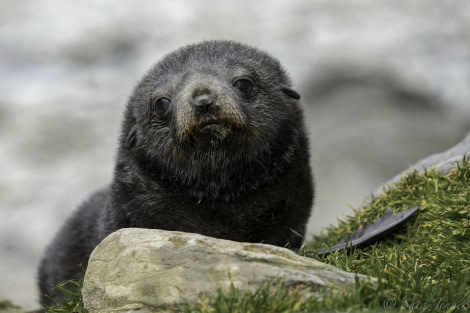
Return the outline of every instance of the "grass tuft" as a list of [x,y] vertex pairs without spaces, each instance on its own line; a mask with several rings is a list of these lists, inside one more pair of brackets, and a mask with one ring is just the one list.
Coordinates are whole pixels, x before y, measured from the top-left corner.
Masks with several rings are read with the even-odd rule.
[[54,286],[54,289],[59,290],[67,300],[62,300],[54,305],[48,306],[44,306],[45,313],[87,313],[87,310],[84,308],[83,303],[81,291],[83,282],[78,280],[69,280],[58,285]]

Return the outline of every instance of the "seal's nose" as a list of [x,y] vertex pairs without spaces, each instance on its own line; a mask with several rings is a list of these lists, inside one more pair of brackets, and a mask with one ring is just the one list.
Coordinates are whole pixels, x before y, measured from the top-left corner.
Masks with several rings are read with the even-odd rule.
[[200,95],[195,98],[195,105],[198,111],[202,112],[200,113],[205,113],[209,112],[210,109],[213,104],[213,100],[212,99],[209,95],[205,94],[201,95]]

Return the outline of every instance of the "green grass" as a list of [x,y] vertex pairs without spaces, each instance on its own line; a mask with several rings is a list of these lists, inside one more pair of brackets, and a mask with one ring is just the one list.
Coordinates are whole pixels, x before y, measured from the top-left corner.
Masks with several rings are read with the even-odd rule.
[[392,309],[413,312],[443,312],[470,311],[470,164],[464,161],[461,167],[445,176],[441,176],[437,170],[430,170],[421,175],[414,173],[397,183],[395,187],[384,192],[378,197],[373,199],[368,206],[359,211],[354,211],[352,215],[335,227],[328,228],[323,235],[315,237],[309,249],[314,252],[325,246],[328,247],[350,234],[367,221],[373,223],[390,206],[396,213],[418,205],[420,211],[398,230],[384,240],[372,246],[349,255],[342,253],[335,253],[322,260],[344,270],[378,277],[382,279],[378,289],[370,294],[375,297],[374,303],[375,309]]
[[53,288],[57,289],[69,300],[64,300],[54,305],[44,307],[44,310],[48,313],[87,313],[87,310],[83,307],[83,303],[82,299],[81,290],[83,283],[82,281],[74,280],[69,280],[58,285]]
[[[422,174],[414,173],[397,183],[395,187],[385,191],[378,198],[373,198],[367,206],[360,210],[354,210],[351,215],[336,226],[328,227],[322,235],[315,237],[303,250],[304,254],[349,272],[365,274],[379,278],[379,284],[374,287],[368,283],[358,282],[354,292],[340,294],[324,293],[308,298],[304,290],[290,291],[281,284],[275,282],[262,286],[253,294],[241,295],[237,289],[231,288],[229,292],[220,292],[212,297],[201,296],[199,303],[180,307],[184,313],[207,313],[266,312],[279,313],[324,311],[339,312],[375,312],[379,311],[396,312],[470,312],[470,164],[465,160],[459,168],[447,175],[441,176],[437,170],[429,170]],[[324,247],[330,247],[356,230],[366,222],[372,223],[383,214],[386,208],[392,207],[395,213],[414,206],[419,206],[419,210],[413,217],[387,238],[369,247],[349,253],[336,252],[323,259],[317,257],[315,252]],[[80,304],[68,304],[68,308],[80,308],[76,312],[84,312]],[[72,312],[55,308],[51,313]],[[74,299],[80,303],[79,297]]]

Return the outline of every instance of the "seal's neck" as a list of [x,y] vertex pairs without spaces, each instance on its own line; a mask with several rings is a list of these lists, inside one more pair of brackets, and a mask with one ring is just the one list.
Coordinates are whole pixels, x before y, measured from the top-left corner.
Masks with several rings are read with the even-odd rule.
[[122,184],[135,189],[147,188],[149,192],[157,192],[165,190],[165,194],[178,195],[182,198],[189,198],[193,201],[221,202],[225,203],[238,201],[250,193],[256,192],[261,188],[267,187],[279,181],[294,161],[298,145],[293,141],[287,150],[279,151],[268,151],[264,153],[247,155],[240,154],[236,156],[216,150],[199,151],[181,158],[173,158],[169,160],[152,160],[147,156],[134,151],[126,150],[120,151],[115,172],[115,183]]

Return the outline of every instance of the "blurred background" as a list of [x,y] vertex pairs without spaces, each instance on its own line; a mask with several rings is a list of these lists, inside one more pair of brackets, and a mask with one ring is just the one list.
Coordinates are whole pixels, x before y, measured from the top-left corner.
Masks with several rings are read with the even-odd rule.
[[0,5],[0,276],[0,299],[9,299],[29,310],[37,308],[36,269],[45,246],[72,211],[96,189],[110,182],[123,110],[133,87],[147,69],[164,55],[183,45],[207,39],[231,39],[254,45],[278,58],[290,74],[296,89],[301,93],[311,140],[311,151],[317,191],[307,239],[360,205],[378,186],[420,159],[455,145],[470,129],[470,1],[397,1],[264,0],[260,1],[240,0],[230,2],[194,0],[152,1],[83,0],[79,1],[39,0],[33,1],[1,0]]

